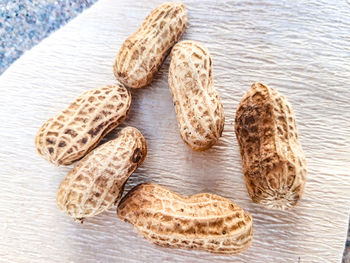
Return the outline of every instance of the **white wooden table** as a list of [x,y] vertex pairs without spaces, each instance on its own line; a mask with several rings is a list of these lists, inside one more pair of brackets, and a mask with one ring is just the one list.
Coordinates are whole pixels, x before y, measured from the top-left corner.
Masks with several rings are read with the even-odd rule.
[[[169,58],[150,86],[140,90],[132,90],[133,101],[130,115],[124,125],[131,125],[140,129],[147,139],[149,151],[145,164],[127,181],[126,192],[140,182],[153,181],[186,195],[207,191],[230,198],[254,215],[254,243],[247,252],[237,256],[220,256],[203,252],[161,248],[146,241],[135,232],[131,225],[121,222],[116,216],[115,208],[87,221],[82,225],[76,223],[58,210],[55,201],[56,192],[59,184],[71,167],[55,167],[39,157],[34,148],[34,138],[37,130],[44,121],[67,105],[78,95],[88,89],[115,82],[112,67],[117,51],[127,36],[134,32],[148,13],[163,1],[100,0],[98,3],[25,54],[0,77],[0,262],[280,262],[340,262],[345,242],[350,205],[350,3],[342,0],[333,2],[253,0],[231,1],[184,1],[188,8],[189,26],[183,38],[202,41],[212,53],[215,83],[222,97],[226,115],[225,130],[218,144],[206,152],[198,153],[187,148],[180,138],[167,81]],[[235,111],[240,99],[254,81],[260,81],[284,93],[294,107],[301,140],[308,162],[308,179],[304,197],[297,208],[288,212],[268,211],[250,201],[244,184],[239,151],[233,128]]]

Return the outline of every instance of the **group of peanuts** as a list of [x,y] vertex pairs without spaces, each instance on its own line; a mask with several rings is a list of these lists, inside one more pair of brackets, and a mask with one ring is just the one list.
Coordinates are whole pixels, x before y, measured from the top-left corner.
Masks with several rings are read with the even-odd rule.
[[[208,50],[200,43],[193,41],[183,41],[176,44],[186,28],[187,18],[185,6],[180,2],[163,3],[150,13],[139,29],[124,42],[115,61],[114,74],[121,84],[112,85],[87,91],[80,96],[67,108],[44,123],[38,132],[35,141],[37,151],[42,157],[56,165],[67,165],[79,160],[60,185],[57,195],[57,203],[60,209],[75,219],[82,222],[85,218],[97,215],[118,203],[122,195],[124,186],[129,177],[143,162],[147,153],[146,141],[140,131],[132,127],[127,127],[121,130],[116,138],[95,148],[103,137],[117,126],[126,118],[131,102],[130,91],[124,87],[139,88],[149,85],[171,48],[171,60],[168,79],[181,136],[185,143],[194,150],[202,151],[211,147],[221,137],[224,126],[224,111],[219,95],[213,86],[212,63]],[[249,194],[254,202],[261,204],[268,208],[284,210],[296,205],[302,194],[305,184],[306,162],[298,137],[295,120],[291,107],[285,98],[275,90],[260,83],[254,83],[240,102],[236,113],[235,130],[241,153],[245,181]],[[250,214],[231,201],[218,195],[206,193],[185,197],[154,183],[143,183],[132,189],[120,202],[117,209],[118,217],[134,225],[138,232],[153,243],[166,247],[193,248],[217,253],[236,254],[245,250],[250,246],[253,236],[252,218]]]

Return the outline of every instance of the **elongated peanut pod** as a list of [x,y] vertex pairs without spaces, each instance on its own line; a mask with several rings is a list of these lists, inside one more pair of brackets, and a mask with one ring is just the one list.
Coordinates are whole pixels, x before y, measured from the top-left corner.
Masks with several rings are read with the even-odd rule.
[[212,67],[212,61],[208,50],[200,43],[193,41],[182,41],[175,45],[171,53],[171,62],[169,70],[169,86],[172,96],[181,137],[188,146],[194,150],[201,151],[208,149],[217,142],[223,131],[225,118],[223,106],[220,97],[213,84]]
[[56,165],[68,165],[82,157],[96,146],[102,138],[121,123],[126,117],[128,113],[131,101],[131,96],[129,91],[122,85],[118,84],[94,89],[85,92],[75,99],[75,101],[64,110],[54,116],[43,124],[37,133],[35,140],[36,149],[41,156],[45,159]]
[[179,40],[186,28],[187,20],[187,16],[185,7],[182,3],[176,2],[167,2],[154,9],[146,18],[143,23],[136,32],[126,39],[119,51],[114,64],[114,73],[117,79],[126,86],[133,88],[141,88],[149,84],[160,67],[172,46]]
[[232,254],[236,254],[244,251],[250,246],[253,236],[252,218],[250,214],[246,212],[234,203],[227,199],[213,194],[204,193],[186,197],[180,195],[156,184],[149,183],[145,183],[137,186],[130,191],[121,201],[118,207],[117,213],[120,219],[131,223],[141,235],[155,244],[166,247],[204,250],[215,253]]
[[254,83],[242,99],[237,109],[235,121],[235,130],[240,149],[245,180],[249,194],[254,202],[259,203],[268,208],[283,210],[288,209],[296,205],[303,193],[306,180],[306,160],[298,136],[294,113],[290,105],[284,96],[275,90],[260,83]]
[[126,127],[120,131],[117,138],[106,143],[100,146],[83,158],[66,177],[61,184],[58,190],[57,197],[57,204],[62,211],[77,220],[82,221],[84,218],[94,216],[108,209],[118,202],[123,192],[124,185],[131,174],[142,164],[147,153],[147,147],[146,142],[140,131],[132,127]]

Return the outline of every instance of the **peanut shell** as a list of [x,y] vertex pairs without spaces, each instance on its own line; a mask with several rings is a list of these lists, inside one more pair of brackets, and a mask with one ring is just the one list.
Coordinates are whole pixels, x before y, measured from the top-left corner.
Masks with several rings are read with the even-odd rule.
[[254,83],[242,99],[237,109],[235,121],[235,129],[237,138],[240,148],[245,181],[248,192],[254,202],[259,203],[268,208],[283,210],[288,209],[296,205],[303,193],[306,180],[306,159],[299,141],[295,118],[292,108],[284,96],[275,90],[260,83]]
[[205,193],[185,197],[156,184],[150,183],[145,183],[137,186],[130,191],[121,201],[118,206],[117,213],[120,219],[129,222],[134,225],[138,232],[148,240],[158,245],[166,247],[203,250],[215,253],[230,254],[235,254],[243,252],[250,246],[253,236],[252,218],[250,214],[246,212],[234,203],[227,199],[213,194]]
[[94,89],[85,92],[81,95],[70,105],[65,109],[44,123],[37,133],[35,140],[37,152],[45,159],[56,165],[68,165],[81,158],[98,144],[102,138],[121,123],[126,118],[131,102],[131,96],[129,91],[122,85],[118,84]]
[[172,96],[181,137],[188,146],[194,150],[198,151],[202,151],[207,149],[214,145],[222,134],[224,127],[224,123],[225,119],[223,106],[219,95],[214,86],[212,72],[212,61],[208,50],[200,43],[193,41],[181,41],[174,46],[171,53],[171,61],[169,71],[169,86]]
[[125,41],[120,49],[114,64],[114,73],[118,81],[131,88],[141,88],[149,84],[160,67],[172,46],[179,40],[186,28],[187,20],[187,16],[185,7],[182,3],[176,2],[166,2],[155,9],[148,15],[138,30],[127,39]]
[[73,170],[68,174],[59,187],[57,195],[57,204],[62,211],[77,220],[82,221],[87,217],[92,217],[108,209],[118,202],[123,192],[124,185],[131,174],[142,164],[147,153],[147,147],[146,142],[142,134],[136,128],[130,127],[126,127],[120,131],[116,139],[109,141],[95,149],[77,163]]

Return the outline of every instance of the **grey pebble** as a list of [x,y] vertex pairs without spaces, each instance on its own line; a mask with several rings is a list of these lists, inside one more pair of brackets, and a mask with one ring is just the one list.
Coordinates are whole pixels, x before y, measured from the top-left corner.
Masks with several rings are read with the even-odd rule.
[[76,16],[98,0],[48,0],[44,1],[22,0],[0,0],[0,75],[17,59],[27,50],[33,47],[52,32],[56,30]]

